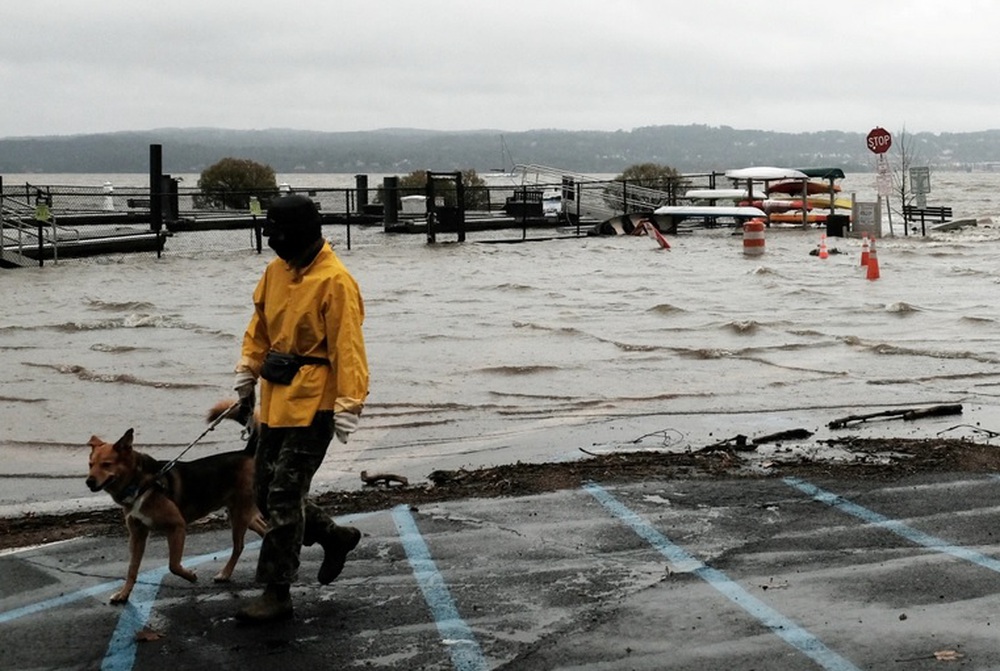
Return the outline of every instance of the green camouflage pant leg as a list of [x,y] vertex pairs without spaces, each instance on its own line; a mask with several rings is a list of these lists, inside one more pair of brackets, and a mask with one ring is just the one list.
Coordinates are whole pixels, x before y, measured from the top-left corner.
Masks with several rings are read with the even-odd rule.
[[[313,476],[320,466],[333,436],[333,412],[317,412],[312,424],[307,427],[273,428],[263,424],[256,455],[255,487],[259,508],[267,519],[269,528],[264,537],[258,561],[256,580],[265,583],[291,584],[297,578],[300,551],[306,531],[307,510],[316,507],[306,501]],[[321,521],[311,509],[308,517],[310,526]]]

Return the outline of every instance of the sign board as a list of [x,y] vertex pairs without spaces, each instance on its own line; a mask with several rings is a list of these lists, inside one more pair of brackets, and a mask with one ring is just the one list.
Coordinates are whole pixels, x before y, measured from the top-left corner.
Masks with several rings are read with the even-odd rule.
[[881,201],[855,201],[852,212],[852,222],[851,229],[852,235],[860,236],[866,233],[875,237],[881,237]]
[[881,197],[889,197],[892,193],[892,173],[889,164],[884,155],[879,154],[876,176],[876,188],[877,194]]
[[910,171],[911,191],[917,195],[925,195],[931,192],[929,167],[911,167]]
[[892,143],[891,135],[885,128],[877,127],[870,131],[867,137],[867,145],[870,151],[877,154],[883,154],[890,148]]

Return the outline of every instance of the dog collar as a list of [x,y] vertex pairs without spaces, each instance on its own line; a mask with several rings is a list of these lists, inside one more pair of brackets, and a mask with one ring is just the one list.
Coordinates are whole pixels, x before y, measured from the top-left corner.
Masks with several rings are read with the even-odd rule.
[[169,489],[166,484],[163,474],[161,474],[141,485],[134,483],[132,484],[122,492],[120,498],[116,498],[116,501],[123,506],[132,506],[141,497],[151,489],[155,487],[169,494]]
[[139,498],[145,489],[134,483],[116,496],[116,500],[120,505],[130,506]]

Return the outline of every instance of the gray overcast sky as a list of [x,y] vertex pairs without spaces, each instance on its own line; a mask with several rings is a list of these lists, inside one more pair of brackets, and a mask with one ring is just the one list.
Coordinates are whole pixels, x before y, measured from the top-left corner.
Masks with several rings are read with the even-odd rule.
[[0,137],[70,134],[169,127],[274,128],[344,131],[399,127],[451,130],[494,129],[628,130],[647,125],[695,124],[793,132],[835,130],[865,132],[876,126],[911,132],[961,132],[1000,128],[1000,2],[987,0],[840,0],[831,3],[784,0],[273,0],[99,0],[4,0],[0,37]]

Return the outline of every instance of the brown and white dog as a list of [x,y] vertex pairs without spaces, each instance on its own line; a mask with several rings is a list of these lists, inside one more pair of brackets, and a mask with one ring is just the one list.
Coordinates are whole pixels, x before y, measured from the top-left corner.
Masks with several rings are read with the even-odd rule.
[[[113,445],[93,435],[90,440],[89,474],[85,482],[92,492],[105,491],[122,507],[129,536],[130,559],[124,586],[111,597],[112,604],[127,601],[136,582],[148,535],[151,530],[166,533],[169,554],[169,571],[193,583],[197,576],[181,564],[188,524],[222,508],[226,508],[231,522],[233,546],[229,561],[213,579],[217,582],[228,581],[243,550],[245,534],[248,528],[261,535],[266,532],[266,525],[255,503],[253,486],[255,441],[252,435],[244,450],[222,453],[190,461],[178,461],[161,475],[161,470],[167,464],[133,448],[133,429],[129,428]],[[208,420],[216,419],[231,407],[229,403],[221,402],[212,407]]]

